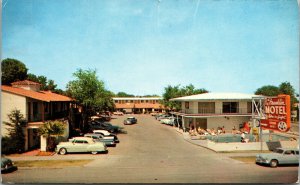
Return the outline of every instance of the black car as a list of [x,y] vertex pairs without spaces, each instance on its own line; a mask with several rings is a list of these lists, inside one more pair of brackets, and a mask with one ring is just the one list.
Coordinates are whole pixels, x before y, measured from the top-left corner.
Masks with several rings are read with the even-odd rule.
[[116,133],[120,131],[121,129],[121,127],[113,125],[108,122],[90,121],[92,122],[89,122],[90,131],[97,130],[102,130],[100,129],[106,130],[112,133]]
[[124,125],[136,124],[137,123],[137,119],[134,117],[129,117],[124,120]]
[[12,161],[12,160],[2,156],[1,159],[1,173],[6,173],[14,171],[18,169],[16,165],[15,167]]

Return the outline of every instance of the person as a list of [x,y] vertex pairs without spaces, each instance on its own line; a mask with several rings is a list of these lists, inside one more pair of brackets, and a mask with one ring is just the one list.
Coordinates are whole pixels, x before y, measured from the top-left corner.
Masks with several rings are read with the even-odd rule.
[[225,127],[223,125],[222,129],[222,133],[226,134],[225,133]]
[[242,131],[241,138],[241,142],[245,142],[245,135]]

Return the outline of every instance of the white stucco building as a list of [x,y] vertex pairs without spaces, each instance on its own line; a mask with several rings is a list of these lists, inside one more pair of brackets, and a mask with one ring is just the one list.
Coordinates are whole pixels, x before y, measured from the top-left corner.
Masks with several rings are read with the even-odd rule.
[[176,116],[182,118],[183,126],[184,131],[187,128],[192,128],[196,129],[200,127],[204,129],[211,128],[217,129],[219,127],[223,127],[224,125],[225,130],[230,130],[234,127],[237,129],[245,123],[250,121],[252,116],[252,98],[260,96],[252,94],[232,93],[202,93],[204,94],[199,94],[171,99],[171,101],[176,101],[181,102],[181,111],[172,113]]

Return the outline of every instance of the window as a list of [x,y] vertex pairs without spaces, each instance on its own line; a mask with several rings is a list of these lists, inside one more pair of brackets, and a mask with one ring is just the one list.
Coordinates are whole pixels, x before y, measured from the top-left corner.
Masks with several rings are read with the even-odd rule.
[[185,109],[189,109],[189,102],[185,102]]
[[118,100],[115,100],[115,103],[118,103]]
[[247,102],[247,113],[252,113],[252,102]]
[[238,102],[223,102],[223,113],[238,113],[239,111],[238,104],[239,106]]
[[299,156],[299,151],[295,151],[297,156],[298,154]]
[[204,114],[209,113],[215,113],[215,102],[198,102],[198,113]]

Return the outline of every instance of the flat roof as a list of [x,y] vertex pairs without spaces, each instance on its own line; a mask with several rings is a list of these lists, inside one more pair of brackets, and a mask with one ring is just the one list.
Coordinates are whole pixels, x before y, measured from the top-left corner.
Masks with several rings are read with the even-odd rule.
[[162,100],[162,97],[113,97],[113,100]]
[[206,93],[194,95],[181,97],[170,99],[172,101],[189,101],[206,100],[252,100],[253,97],[264,97],[260,95],[249,94],[239,93],[235,93],[227,92],[229,93],[224,92],[226,93]]

